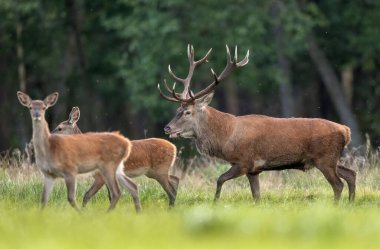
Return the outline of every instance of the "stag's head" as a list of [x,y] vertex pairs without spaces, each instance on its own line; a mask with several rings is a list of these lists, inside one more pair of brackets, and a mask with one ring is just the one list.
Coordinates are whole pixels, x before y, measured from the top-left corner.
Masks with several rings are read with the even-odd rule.
[[214,79],[212,83],[202,90],[195,94],[191,91],[190,86],[191,81],[195,68],[206,61],[212,50],[211,48],[204,57],[196,62],[194,59],[194,50],[193,46],[188,45],[189,72],[186,78],[178,78],[172,71],[169,64],[169,74],[173,77],[175,81],[184,84],[184,89],[182,93],[175,92],[176,82],[170,89],[165,80],[164,85],[166,89],[170,94],[170,96],[164,94],[161,90],[158,84],[158,89],[161,96],[168,101],[180,103],[180,107],[178,108],[175,116],[168,125],[164,128],[165,133],[174,138],[178,137],[191,138],[195,136],[197,126],[206,112],[206,108],[212,99],[215,87],[224,79],[236,68],[245,66],[249,60],[249,49],[243,60],[239,62],[237,60],[237,47],[235,47],[235,52],[233,60],[228,47],[226,44],[227,58],[227,65],[219,76],[211,69],[212,74]]
[[37,122],[43,120],[45,116],[45,111],[50,107],[55,105],[58,99],[59,93],[55,92],[47,96],[43,101],[41,100],[33,100],[26,94],[18,90],[17,95],[19,101],[23,106],[27,107],[30,111],[31,116],[32,120]]
[[80,117],[80,111],[79,107],[73,107],[69,115],[69,119],[60,123],[52,132],[52,133],[59,134],[77,134],[79,129],[77,125],[77,123]]

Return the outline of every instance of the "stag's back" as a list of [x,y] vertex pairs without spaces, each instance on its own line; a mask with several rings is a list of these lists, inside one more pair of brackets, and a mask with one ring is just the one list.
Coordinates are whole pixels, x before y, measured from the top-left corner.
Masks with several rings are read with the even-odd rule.
[[225,152],[231,158],[231,153],[235,153],[234,159],[242,158],[258,160],[264,160],[275,165],[292,163],[297,162],[305,162],[308,160],[314,160],[323,155],[329,155],[335,156],[341,154],[345,145],[350,142],[350,131],[348,127],[327,120],[321,119],[293,118],[275,118],[257,115],[244,116],[236,117],[237,120],[234,131],[227,144]]

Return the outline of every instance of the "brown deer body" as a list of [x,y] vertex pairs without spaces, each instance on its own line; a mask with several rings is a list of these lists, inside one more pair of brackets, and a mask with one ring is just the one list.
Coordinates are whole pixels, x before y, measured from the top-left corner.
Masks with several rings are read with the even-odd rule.
[[76,183],[76,175],[93,171],[98,170],[104,177],[110,190],[110,194],[111,202],[109,210],[113,209],[120,197],[120,191],[116,180],[123,181],[124,173],[119,169],[123,167],[123,161],[127,159],[130,153],[131,147],[130,141],[117,133],[90,133],[77,136],[63,136],[51,134],[45,119],[45,110],[55,104],[58,98],[58,93],[54,93],[46,97],[44,101],[38,100],[33,100],[27,95],[19,91],[17,94],[21,104],[29,108],[33,123],[33,141],[36,158],[36,163],[44,175],[44,187],[42,197],[42,207],[45,207],[53,186],[54,179],[60,177],[64,178],[67,188],[68,201],[75,209],[79,210],[75,201]]
[[305,170],[315,166],[321,171],[333,188],[335,200],[340,198],[343,187],[342,178],[347,182],[349,190],[349,199],[354,201],[356,174],[353,170],[337,165],[339,159],[344,148],[350,141],[350,129],[346,126],[322,119],[292,118],[276,118],[260,115],[235,116],[230,114],[221,112],[208,106],[212,99],[215,86],[231,72],[234,68],[241,67],[248,63],[248,54],[241,62],[237,62],[237,54],[235,48],[235,56],[232,60],[227,46],[227,65],[223,72],[218,76],[212,71],[214,78],[214,82],[201,92],[194,94],[188,89],[195,66],[206,60],[208,53],[201,61],[194,62],[194,51],[191,46],[188,50],[190,65],[189,75],[184,79],[175,76],[169,67],[170,74],[178,81],[184,83],[185,87],[183,94],[176,93],[173,88],[166,87],[172,96],[167,96],[159,89],[161,96],[170,101],[181,103],[174,118],[165,128],[165,132],[172,137],[192,138],[195,142],[199,151],[205,154],[223,159],[229,162],[232,167],[218,178],[215,200],[219,199],[222,186],[225,181],[241,176],[246,175],[250,183],[252,194],[255,200],[260,200],[260,192],[258,175],[263,171],[274,170],[294,169]]
[[[158,181],[168,195],[170,206],[174,205],[176,196],[179,179],[175,176],[169,175],[169,171],[174,163],[176,156],[176,149],[175,145],[166,140],[157,138],[148,138],[150,139],[132,140],[132,149],[128,158],[124,163],[124,173],[129,177],[135,177],[143,175]],[[53,133],[62,134],[82,134],[77,124],[80,116],[80,111],[78,107],[73,107],[68,120],[60,123],[53,131]],[[90,189],[87,192],[83,200],[83,205],[85,206],[92,196],[105,184],[104,179],[99,173],[94,176],[94,182]],[[135,184],[134,187],[137,192],[137,187]]]

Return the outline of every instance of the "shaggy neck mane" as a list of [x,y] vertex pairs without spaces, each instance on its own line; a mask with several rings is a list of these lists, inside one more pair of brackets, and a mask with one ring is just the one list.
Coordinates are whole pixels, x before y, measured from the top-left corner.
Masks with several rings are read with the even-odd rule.
[[233,131],[235,123],[235,116],[227,113],[221,112],[211,107],[206,107],[201,117],[197,126],[195,137],[195,141],[197,148],[200,153],[218,157],[223,158],[223,153],[222,151],[225,144],[227,142]]

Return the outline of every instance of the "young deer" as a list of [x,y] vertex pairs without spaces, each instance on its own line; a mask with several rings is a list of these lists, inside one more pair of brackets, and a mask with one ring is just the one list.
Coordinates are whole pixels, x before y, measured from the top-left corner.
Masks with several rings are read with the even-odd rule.
[[[124,163],[124,173],[130,177],[135,177],[143,175],[156,180],[160,184],[167,194],[169,199],[169,205],[173,206],[175,202],[179,180],[176,176],[169,175],[169,171],[175,160],[176,156],[176,146],[166,140],[155,138],[148,138],[150,139],[132,140],[132,149],[129,157]],[[53,133],[62,134],[81,134],[81,131],[78,126],[77,123],[80,117],[80,111],[78,107],[73,107],[68,120],[60,123],[53,131]],[[85,206],[92,196],[95,195],[104,184],[104,178],[99,174],[95,174],[94,178],[94,183],[84,197],[83,202],[83,206]],[[137,186],[133,187],[138,191],[137,190]]]
[[[18,91],[17,94],[19,100],[22,105],[29,108],[32,120],[33,130],[33,142],[36,159],[36,163],[44,175],[44,186],[41,203],[44,209],[52,189],[55,178],[63,177],[66,183],[68,200],[72,207],[79,211],[78,207],[75,200],[76,186],[76,175],[97,170],[101,173],[105,180],[110,191],[110,196],[111,202],[109,208],[110,211],[115,207],[120,197],[120,192],[117,180],[126,188],[130,188],[127,178],[123,172],[123,161],[127,159],[130,153],[131,148],[131,144],[128,139],[117,133],[111,133],[107,132],[99,133],[90,133],[73,136],[63,136],[51,134],[45,119],[45,111],[50,107],[56,104],[58,97],[58,93],[52,93],[43,100],[32,100],[29,96],[22,92]],[[130,191],[135,191],[131,188]]]
[[226,160],[233,166],[218,178],[215,196],[215,201],[219,198],[222,186],[225,181],[241,176],[246,175],[249,181],[253,197],[257,202],[260,198],[260,192],[258,175],[263,171],[293,169],[306,170],[314,166],[321,171],[333,188],[335,201],[340,198],[343,187],[342,178],[347,182],[349,190],[349,199],[353,202],[355,195],[355,189],[356,173],[352,170],[337,164],[344,147],[350,142],[350,129],[346,126],[322,119],[294,118],[276,118],[260,115],[236,116],[222,112],[208,106],[212,99],[214,90],[218,83],[224,79],[236,68],[245,66],[248,62],[249,50],[243,61],[237,62],[237,48],[235,48],[235,55],[233,61],[227,45],[227,65],[221,74],[217,76],[211,68],[214,80],[208,87],[195,94],[189,88],[193,73],[196,66],[206,61],[211,49],[200,61],[194,61],[194,51],[193,47],[188,46],[188,58],[190,63],[189,72],[185,79],[177,77],[172,71],[169,64],[169,72],[174,79],[184,84],[184,91],[180,94],[175,92],[175,83],[171,90],[164,81],[165,86],[171,96],[164,95],[158,84],[158,90],[164,99],[181,104],[172,120],[163,130],[173,138],[177,137],[192,138],[195,142],[199,152]]

